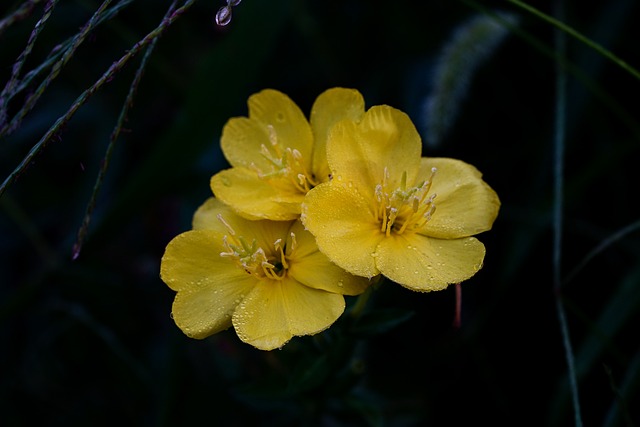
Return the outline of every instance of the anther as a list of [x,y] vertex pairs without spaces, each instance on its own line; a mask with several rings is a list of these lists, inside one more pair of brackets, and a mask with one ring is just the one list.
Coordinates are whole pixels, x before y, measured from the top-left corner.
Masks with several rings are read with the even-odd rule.
[[217,218],[227,229],[232,236],[235,236],[235,232],[231,226],[225,221],[221,214],[217,214]]

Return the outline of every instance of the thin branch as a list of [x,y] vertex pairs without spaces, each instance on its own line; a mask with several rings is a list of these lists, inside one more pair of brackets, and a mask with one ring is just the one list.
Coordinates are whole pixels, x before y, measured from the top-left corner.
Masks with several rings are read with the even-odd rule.
[[40,140],[36,143],[18,166],[14,169],[0,186],[0,198],[6,190],[24,171],[39,152],[43,149],[71,118],[80,107],[96,92],[106,83],[112,80],[115,74],[123,68],[131,58],[138,54],[141,50],[155,39],[163,34],[171,24],[190,8],[194,4],[196,0],[188,0],[168,18],[164,19],[160,25],[141,40],[136,43],[130,50],[109,68],[97,82],[79,96],[68,111],[54,123],[54,124]]
[[603,240],[583,258],[581,262],[568,274],[562,282],[563,287],[569,282],[596,256],[605,250],[605,249],[632,232],[640,229],[640,219],[624,227]]
[[[77,237],[72,249],[72,259],[74,260],[78,258],[87,233],[93,211],[96,204],[97,197],[101,189],[104,178],[109,165],[115,143],[119,136],[123,125],[127,117],[129,110],[133,105],[133,101],[148,61],[159,38],[155,37],[146,49],[146,50],[140,65],[132,82],[128,93],[115,126],[110,136],[110,140],[95,183],[91,197],[87,205],[86,211],[81,225],[78,231]],[[173,1],[164,17],[163,21],[170,17],[175,9],[177,0]]]
[[[20,83],[18,83],[11,92],[7,94],[7,100],[11,100],[16,95],[26,89],[37,76],[50,67],[73,45],[74,41],[77,36],[74,36],[55,46],[49,54],[46,60],[41,63],[35,68],[27,73]],[[123,0],[107,10],[98,18],[95,26],[102,24],[102,22],[109,20],[132,2],[134,0]]]
[[10,26],[15,23],[20,21],[28,17],[32,12],[36,5],[43,0],[29,0],[22,4],[22,6],[4,19],[0,20],[0,35]]
[[18,82],[18,78],[24,64],[45,24],[49,18],[58,0],[49,0],[45,6],[42,18],[36,23],[25,48],[20,54],[13,67],[11,77],[0,94],[0,127],[4,127],[6,123],[6,111],[9,98],[9,94],[13,93],[14,89]]
[[59,60],[54,65],[50,72],[34,93],[27,99],[22,109],[13,117],[11,121],[0,129],[0,137],[17,129],[23,119],[30,110],[34,107],[36,103],[43,94],[49,85],[59,74],[61,70],[71,58],[77,49],[82,43],[97,24],[98,18],[109,5],[112,0],[105,0],[102,4],[75,38],[69,49],[67,49]]

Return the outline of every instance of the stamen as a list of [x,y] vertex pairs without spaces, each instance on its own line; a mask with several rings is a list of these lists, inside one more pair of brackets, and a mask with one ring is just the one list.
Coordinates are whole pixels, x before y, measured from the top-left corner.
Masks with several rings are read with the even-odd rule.
[[[266,278],[276,280],[281,280],[286,276],[289,265],[286,255],[286,246],[281,239],[277,239],[274,243],[274,252],[269,251],[269,256],[262,247],[259,247],[256,239],[252,239],[250,244],[244,236],[237,236],[235,231],[225,219],[218,213],[217,218],[225,227],[229,233],[223,236],[222,241],[225,251],[220,252],[219,255],[224,258],[231,258],[236,264],[240,268],[246,272],[255,276],[259,279]],[[291,233],[292,242],[291,251],[297,245],[295,235]]]
[[390,235],[390,231],[393,224],[394,223],[398,213],[398,209],[392,207],[390,210],[389,217],[387,223],[385,233],[388,238]]
[[285,249],[282,244],[282,239],[277,239],[274,243],[274,247],[277,253],[278,252],[279,252],[280,258],[280,262],[282,265],[283,269],[288,269],[288,264],[286,260],[285,253]]
[[235,232],[231,226],[225,221],[221,214],[217,214],[217,218],[227,229],[232,236],[235,236]]
[[380,222],[380,231],[389,237],[392,231],[400,235],[408,230],[412,230],[423,227],[431,218],[435,210],[434,200],[437,195],[429,193],[437,168],[431,168],[431,174],[428,179],[414,187],[407,188],[407,173],[403,171],[398,189],[389,189],[387,185],[389,181],[389,169],[385,167],[383,173],[382,182],[374,187],[374,212],[375,220]]
[[297,247],[297,242],[296,238],[295,233],[291,232],[290,234],[291,238],[292,241],[290,251],[290,255]]
[[269,180],[270,184],[276,187],[280,187],[284,190],[290,191],[292,186],[298,192],[305,194],[312,188],[319,184],[312,173],[309,173],[302,154],[298,149],[283,146],[279,141],[276,131],[273,125],[266,125],[270,146],[262,144],[260,148],[261,155],[267,160],[270,165],[271,171],[263,171],[252,162],[249,167],[256,172],[259,178]]

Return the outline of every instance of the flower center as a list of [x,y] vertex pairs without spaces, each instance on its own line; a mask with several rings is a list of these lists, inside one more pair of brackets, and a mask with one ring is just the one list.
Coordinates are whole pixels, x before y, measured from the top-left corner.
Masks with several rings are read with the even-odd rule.
[[[258,246],[256,239],[252,239],[250,245],[247,239],[242,236],[238,236],[235,231],[224,219],[221,214],[217,215],[218,220],[222,222],[229,232],[229,234],[223,236],[223,244],[226,250],[225,252],[221,252],[219,256],[231,258],[236,264],[240,268],[259,279],[266,279],[281,280],[286,277],[289,266],[286,254],[286,243],[283,243],[282,239],[277,239],[273,244],[273,249],[269,248],[266,250]],[[291,232],[291,245],[289,255],[297,246],[295,234]]]
[[430,177],[415,187],[406,188],[407,173],[403,173],[400,187],[395,189],[388,188],[388,171],[385,166],[382,182],[375,187],[375,197],[374,208],[376,220],[380,222],[380,231],[389,237],[392,231],[399,234],[423,227],[431,218],[436,208],[434,202],[436,194],[428,195],[437,168],[432,168]]
[[278,186],[282,186],[288,189],[292,186],[297,191],[305,194],[312,188],[318,184],[314,175],[307,170],[303,156],[298,150],[283,146],[279,141],[275,130],[272,125],[268,125],[270,146],[261,145],[261,154],[270,163],[270,171],[265,172],[253,163],[251,165],[261,179],[269,180],[272,185]]

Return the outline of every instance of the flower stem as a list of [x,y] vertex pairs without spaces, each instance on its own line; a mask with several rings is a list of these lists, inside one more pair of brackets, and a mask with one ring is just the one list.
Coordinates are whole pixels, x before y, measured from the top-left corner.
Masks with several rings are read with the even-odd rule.
[[570,35],[613,62],[622,68],[636,78],[640,80],[640,71],[629,65],[623,60],[601,45],[588,38],[564,23],[560,20],[548,15],[537,9],[519,0],[506,0],[551,24],[563,32]]

